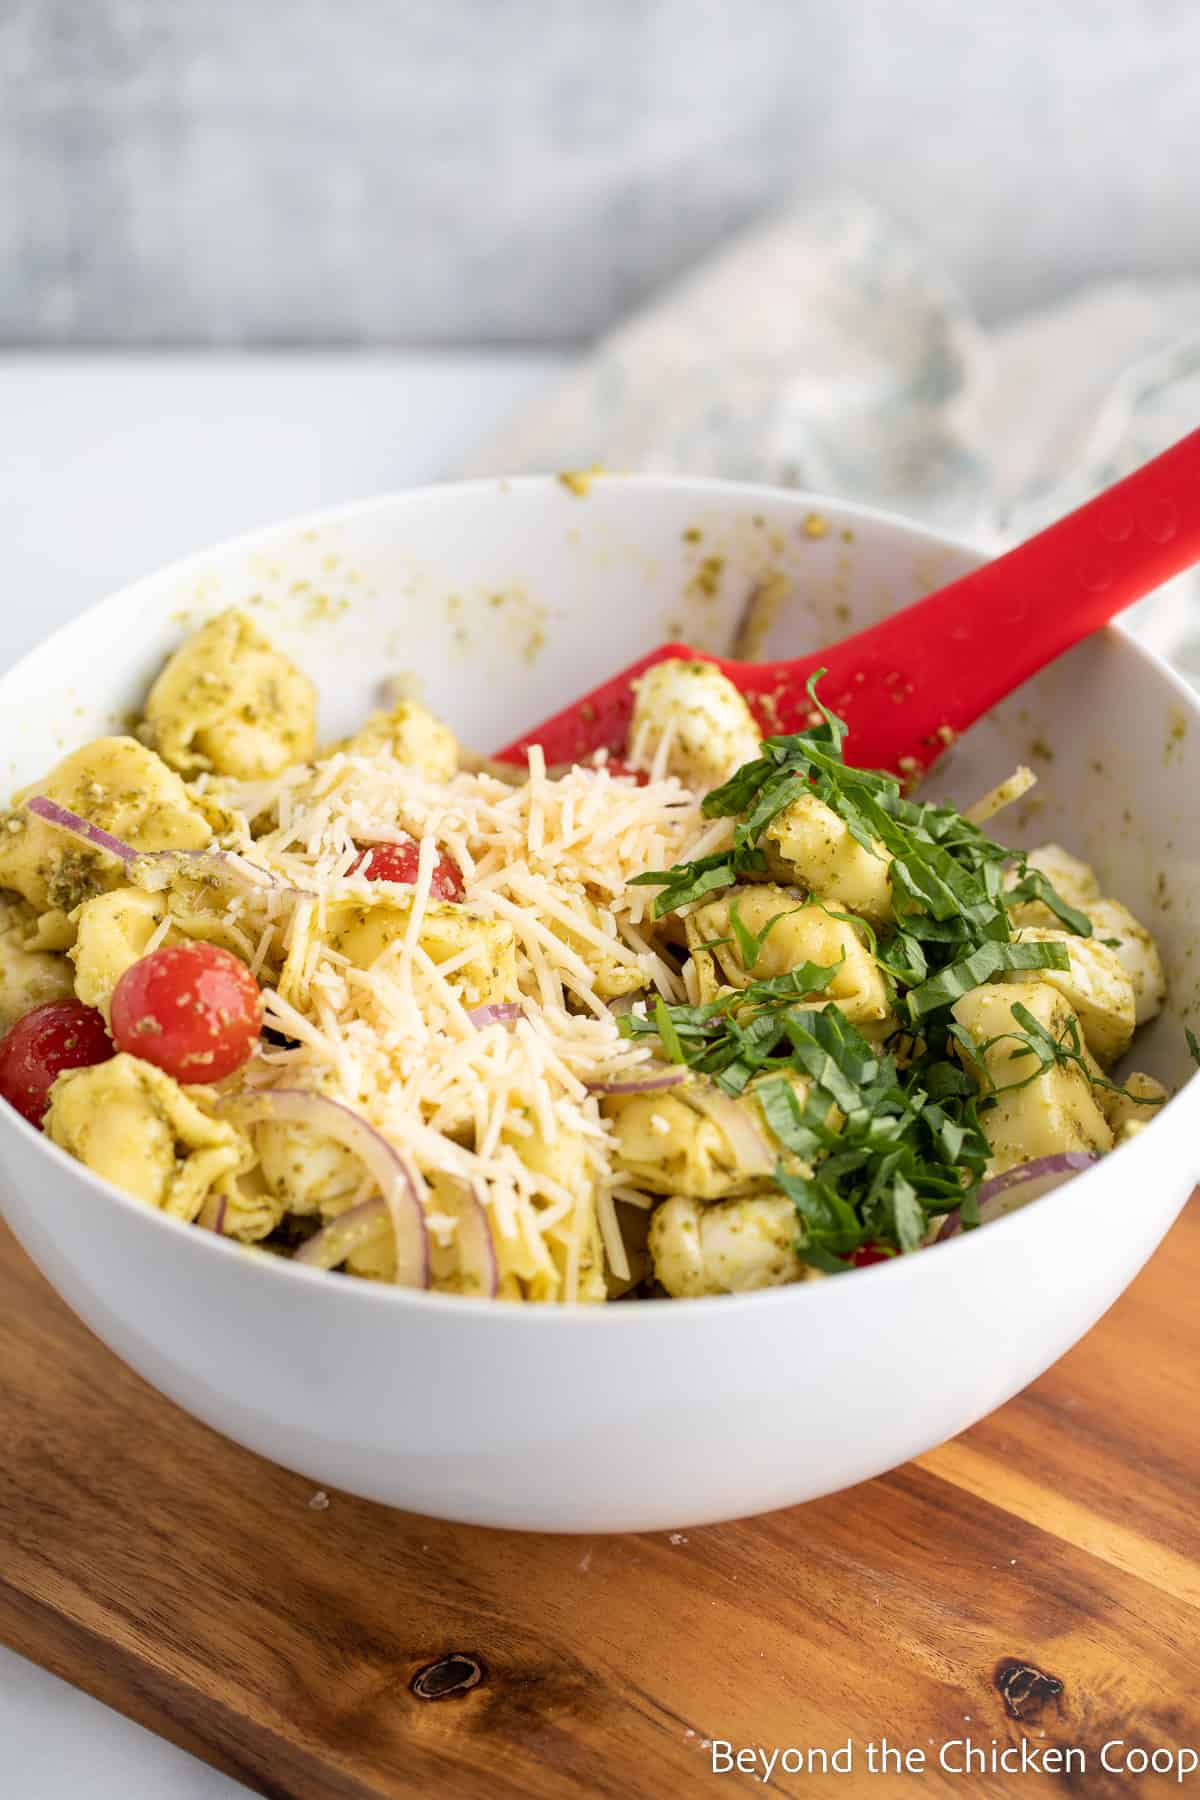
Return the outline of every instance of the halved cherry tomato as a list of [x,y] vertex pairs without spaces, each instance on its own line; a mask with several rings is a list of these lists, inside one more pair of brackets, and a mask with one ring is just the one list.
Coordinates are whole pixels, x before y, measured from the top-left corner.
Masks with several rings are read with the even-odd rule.
[[868,1242],[861,1245],[852,1252],[849,1259],[854,1267],[863,1267],[886,1261],[892,1260],[892,1253],[873,1242]]
[[[367,880],[413,885],[417,878],[420,850],[416,840],[400,843],[384,842],[359,846],[360,853],[348,870],[347,874],[363,874]],[[430,892],[434,900],[461,901],[464,893],[461,872],[455,860],[442,851],[433,870]]]
[[216,1081],[233,1072],[248,1059],[261,1031],[262,997],[257,983],[244,964],[227,950],[205,942],[192,942],[156,949],[126,970],[115,987],[110,1006],[112,1034],[119,1048],[156,1066],[179,1081],[195,1083]]
[[116,1053],[100,1012],[75,999],[45,1003],[20,1017],[0,1042],[0,1096],[33,1124],[40,1127],[48,1105],[50,1088],[59,1074],[69,1069],[97,1064],[110,1059]]
[[610,753],[604,765],[610,775],[615,778],[623,778],[632,780],[638,785],[646,785],[649,780],[649,773],[644,769],[631,765],[621,756]]

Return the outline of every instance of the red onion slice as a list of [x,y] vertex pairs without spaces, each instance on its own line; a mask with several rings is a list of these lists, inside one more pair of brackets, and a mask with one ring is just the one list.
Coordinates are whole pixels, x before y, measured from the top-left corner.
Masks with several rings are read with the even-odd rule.
[[691,1071],[683,1065],[668,1065],[652,1062],[646,1064],[639,1070],[632,1070],[610,1079],[592,1079],[585,1084],[590,1093],[605,1096],[618,1096],[661,1091],[679,1086],[691,1079]]
[[217,1235],[223,1235],[228,1202],[226,1194],[217,1196],[209,1195],[206,1199],[196,1222],[201,1228],[210,1230]]
[[429,1286],[429,1247],[423,1207],[418,1190],[402,1157],[374,1127],[353,1110],[323,1095],[300,1089],[272,1089],[232,1096],[221,1102],[221,1110],[244,1123],[291,1121],[328,1134],[358,1157],[379,1186],[393,1226],[396,1254],[396,1285],[424,1288]]
[[643,991],[635,991],[619,995],[606,1002],[608,1011],[615,1017],[619,1018],[630,1014],[639,1002],[644,1005],[646,997]]
[[220,879],[237,881],[249,889],[260,889],[294,897],[316,897],[314,893],[284,883],[272,872],[250,862],[237,852],[210,849],[196,850],[180,850],[137,852],[127,867],[132,882],[149,891],[162,891],[179,872],[194,876],[212,874]]
[[773,1174],[778,1159],[746,1107],[719,1089],[696,1083],[679,1096],[693,1110],[711,1119],[725,1135],[739,1170],[750,1177]]
[[58,828],[121,861],[131,881],[148,890],[155,891],[166,886],[174,872],[184,865],[194,874],[212,873],[237,880],[252,888],[269,888],[288,895],[311,897],[307,891],[287,885],[271,872],[248,861],[237,852],[208,849],[172,849],[156,851],[140,851],[79,815],[43,796],[36,796],[24,803],[27,810]]
[[439,1202],[447,1202],[456,1219],[456,1242],[464,1291],[490,1299],[496,1299],[499,1285],[499,1270],[490,1228],[485,1193],[479,1182],[455,1181],[452,1193],[448,1182],[437,1197]]
[[468,1012],[467,1017],[473,1025],[480,1029],[494,1023],[514,1023],[523,1016],[523,1009],[520,1003],[502,1003],[480,1006]]
[[180,873],[195,877],[211,875],[222,881],[234,881],[251,890],[262,890],[291,898],[317,897],[307,891],[283,883],[271,873],[245,861],[237,853],[217,850],[172,850],[167,851],[139,853],[127,867],[131,883],[149,892],[162,892]]
[[390,1222],[386,1203],[381,1196],[376,1196],[349,1209],[312,1236],[295,1254],[292,1260],[321,1270],[332,1270],[346,1261],[347,1257],[388,1230]]
[[[1098,1160],[1093,1153],[1065,1152],[1035,1159],[1006,1170],[984,1183],[978,1192],[977,1201],[981,1224],[985,1224],[1016,1210],[1062,1185]],[[962,1230],[960,1214],[957,1210],[947,1216],[934,1241],[942,1243]]]
[[113,856],[128,866],[139,854],[134,848],[103,829],[46,797],[38,795],[24,802],[26,809],[47,822]]

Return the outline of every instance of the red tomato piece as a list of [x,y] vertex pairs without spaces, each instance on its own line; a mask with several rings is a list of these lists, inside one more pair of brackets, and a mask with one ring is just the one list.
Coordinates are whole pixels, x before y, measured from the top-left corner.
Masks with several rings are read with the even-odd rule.
[[635,767],[627,762],[623,757],[610,753],[604,765],[610,775],[616,778],[632,779],[637,785],[646,785],[649,780],[649,773],[644,769]]
[[892,1254],[874,1242],[867,1242],[852,1252],[849,1259],[854,1267],[863,1267],[886,1261],[892,1260]]
[[127,969],[118,982],[110,1004],[112,1034],[119,1048],[156,1066],[179,1081],[195,1083],[217,1081],[240,1067],[249,1057],[261,1031],[262,999],[258,985],[242,961],[225,949],[200,941],[158,948]]
[[[384,842],[359,846],[360,853],[348,870],[347,874],[363,874],[367,880],[415,885],[419,866],[419,845],[412,839],[402,843]],[[455,860],[442,851],[433,870],[430,892],[434,900],[461,901],[464,893],[461,872]]]
[[0,1095],[32,1124],[40,1127],[48,1105],[50,1089],[58,1075],[68,1069],[93,1065],[110,1059],[116,1053],[100,1012],[75,999],[45,1003],[19,1018],[0,1042]]

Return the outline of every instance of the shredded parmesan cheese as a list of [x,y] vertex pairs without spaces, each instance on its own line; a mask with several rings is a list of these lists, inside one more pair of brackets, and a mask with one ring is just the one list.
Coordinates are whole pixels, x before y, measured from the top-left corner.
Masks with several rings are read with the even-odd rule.
[[[336,753],[314,768],[291,768],[273,782],[225,783],[220,798],[236,825],[230,845],[283,885],[250,887],[239,900],[252,968],[266,984],[266,1022],[288,1042],[267,1046],[242,1078],[249,1084],[316,1088],[358,1111],[398,1149],[423,1191],[440,1177],[471,1184],[487,1206],[505,1295],[562,1301],[603,1297],[602,1268],[623,1282],[630,1272],[613,1199],[645,1208],[648,1198],[619,1184],[612,1163],[612,1139],[589,1083],[635,1076],[650,1052],[621,1037],[608,998],[656,990],[673,1002],[689,997],[688,986],[658,945],[651,888],[629,886],[632,876],[708,853],[728,842],[729,821],[704,821],[697,796],[664,773],[669,746],[664,738],[646,786],[612,776],[603,763],[550,778],[538,751],[530,752],[529,782],[516,788],[481,770],[435,782],[389,757]],[[347,873],[364,845],[410,841],[420,846],[415,882],[402,887]],[[459,865],[465,890],[462,905],[437,899],[432,882],[443,853]],[[439,1250],[452,1254],[456,1222],[428,1187],[427,1218]],[[522,1009],[516,1022],[477,1009],[515,1001]],[[253,840],[246,820],[266,817],[273,828]]]

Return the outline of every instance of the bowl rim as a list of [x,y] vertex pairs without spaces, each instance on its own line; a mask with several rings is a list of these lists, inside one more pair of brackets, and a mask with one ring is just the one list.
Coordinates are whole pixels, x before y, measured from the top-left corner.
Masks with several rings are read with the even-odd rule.
[[[328,1273],[240,1244],[145,1205],[70,1156],[12,1108],[0,1105],[0,1132],[13,1129],[50,1159],[65,1178],[74,1179],[149,1228],[171,1231],[196,1254],[235,1258],[240,1270],[258,1269],[265,1280],[307,1283],[335,1303],[392,1307],[400,1318],[414,1305],[423,1314],[447,1314],[466,1325],[497,1317],[535,1329],[627,1329],[656,1330],[667,1316],[681,1322],[710,1317],[715,1306],[726,1319],[747,1308],[842,1305],[828,1294],[864,1292],[858,1281],[931,1280],[923,1251],[852,1271],[858,1279],[850,1290],[837,1281],[802,1282],[732,1294],[644,1300],[628,1304],[520,1305],[491,1299],[349,1279],[330,1283]],[[172,560],[86,606],[0,674],[0,703],[6,687],[86,620],[119,607],[159,584],[198,572],[214,557],[251,550],[282,535],[320,530],[364,515],[426,502],[500,493],[562,495],[565,503],[579,503],[555,473],[429,483],[352,500],[253,527]],[[988,554],[976,543],[922,524],[894,511],[807,490],[716,478],[599,471],[592,479],[638,491],[687,493],[696,497],[787,506],[798,511],[828,511],[853,522],[895,529],[922,546],[957,551],[982,563]],[[1066,1194],[1094,1188],[1104,1168],[1118,1152],[1128,1177],[1164,1148],[1161,1126],[1170,1118],[1181,1146],[1191,1112],[1200,1102],[1200,1068],[1173,1095],[1154,1125],[1108,1154],[1030,1208],[1019,1209],[992,1222],[987,1231],[1031,1231],[1030,1221],[1043,1206],[1063,1205]],[[1200,723],[1200,694],[1124,625],[1116,621],[1103,628],[1148,666],[1196,721]],[[980,1255],[981,1232],[959,1232],[946,1243],[922,1249],[954,1250],[965,1273],[965,1257]],[[1200,1178],[1199,1162],[1191,1180]]]

